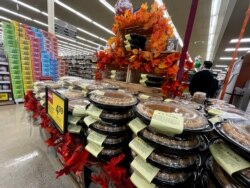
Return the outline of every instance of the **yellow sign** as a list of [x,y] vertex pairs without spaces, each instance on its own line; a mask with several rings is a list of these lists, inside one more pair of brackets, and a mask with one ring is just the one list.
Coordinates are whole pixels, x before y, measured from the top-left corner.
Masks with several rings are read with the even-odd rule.
[[7,101],[8,99],[8,94],[6,93],[0,93],[0,101]]
[[61,131],[64,132],[65,130],[65,125],[68,123],[64,121],[67,114],[67,112],[65,112],[65,108],[66,106],[65,101],[64,99],[60,97],[52,91],[50,90],[48,90],[48,100],[47,98],[48,107],[47,112],[49,115],[53,120]]

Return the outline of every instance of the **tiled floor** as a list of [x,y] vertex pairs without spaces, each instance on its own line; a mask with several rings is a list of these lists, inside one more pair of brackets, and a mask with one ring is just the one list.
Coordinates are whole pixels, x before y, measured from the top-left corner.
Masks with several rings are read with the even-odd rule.
[[11,105],[7,106],[0,106],[0,180],[0,188],[71,188],[77,188],[70,176],[64,176],[59,179],[55,179],[55,171],[62,168],[61,164],[57,160],[53,151],[53,150],[47,148],[41,137],[41,132],[39,127],[35,127],[30,124],[25,116],[23,105]]

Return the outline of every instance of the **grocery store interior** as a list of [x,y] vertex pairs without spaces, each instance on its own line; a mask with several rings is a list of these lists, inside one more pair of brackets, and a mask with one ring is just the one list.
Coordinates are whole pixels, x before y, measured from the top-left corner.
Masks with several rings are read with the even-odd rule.
[[0,0],[0,169],[0,188],[26,187],[31,188],[176,188],[213,188],[222,187],[245,188],[250,186],[250,0],[96,0],[88,1],[70,0]]

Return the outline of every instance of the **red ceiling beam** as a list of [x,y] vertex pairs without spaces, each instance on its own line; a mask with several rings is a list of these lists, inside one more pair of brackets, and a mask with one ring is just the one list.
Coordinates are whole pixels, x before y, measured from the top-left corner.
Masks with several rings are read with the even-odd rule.
[[244,35],[246,27],[248,23],[250,15],[250,3],[247,12],[246,10],[246,15],[244,20],[242,26],[239,36],[238,41],[236,45],[236,47],[232,57],[232,60],[231,60],[229,68],[227,73],[226,76],[223,86],[222,92],[220,98],[221,99],[223,99],[225,94],[226,90],[229,80],[230,76],[232,72],[235,61],[238,55],[238,50],[240,46],[240,42]]

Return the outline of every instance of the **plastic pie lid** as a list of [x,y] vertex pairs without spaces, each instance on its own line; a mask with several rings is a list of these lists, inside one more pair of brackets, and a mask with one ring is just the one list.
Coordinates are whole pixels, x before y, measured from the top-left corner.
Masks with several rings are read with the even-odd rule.
[[107,90],[95,90],[89,93],[89,100],[97,105],[102,106],[102,105],[110,107],[131,107],[137,104],[137,98],[130,94],[122,92],[123,91]]
[[155,177],[152,182],[156,184],[165,185],[183,185],[189,186],[194,180],[194,173],[190,172],[173,172],[162,170],[160,170]]
[[174,113],[181,114],[184,118],[184,130],[182,131],[201,131],[208,128],[209,124],[207,120],[200,112],[187,108],[183,105],[181,105],[170,103],[166,103],[162,102],[152,101],[153,102],[148,102],[140,103],[135,107],[135,111],[137,112],[140,117],[140,119],[145,123],[149,125],[155,110],[170,113]]
[[181,99],[176,99],[169,102],[172,103],[183,105],[187,108],[195,110],[200,110],[202,107],[202,105],[195,102]]
[[163,168],[174,171],[188,171],[195,170],[195,169],[200,163],[201,159],[199,155],[186,155],[180,156],[167,153],[165,153],[161,151],[154,150],[147,159],[147,161],[155,166],[160,167],[158,168]]
[[84,98],[84,94],[80,91],[78,90],[67,91],[69,90],[65,90],[62,92],[59,91],[61,94],[70,100],[82,98]]
[[144,129],[138,133],[138,136],[148,143],[153,145],[157,147],[155,148],[170,150],[174,153],[189,153],[195,150],[198,150],[202,144],[202,143],[201,139],[197,136],[192,136],[183,138],[179,137],[171,137],[157,133],[154,132],[148,129]]
[[85,108],[85,110],[90,103],[86,98],[81,98],[83,99],[76,99],[70,100],[68,104],[69,106],[69,110],[71,111],[76,107],[78,107]]
[[134,115],[134,114],[133,110],[131,110],[123,112],[111,112],[104,110],[103,110],[100,116],[101,117],[99,118],[105,122],[115,124],[119,123],[120,125],[120,123],[124,124],[129,121],[133,119]]
[[129,131],[129,127],[127,125],[119,126],[111,126],[100,121],[98,121],[90,125],[90,128],[102,134],[110,135],[121,134]]
[[227,122],[219,123],[215,124],[215,129],[221,136],[239,149],[244,151],[246,154],[250,155],[250,121],[241,121],[239,122]]

